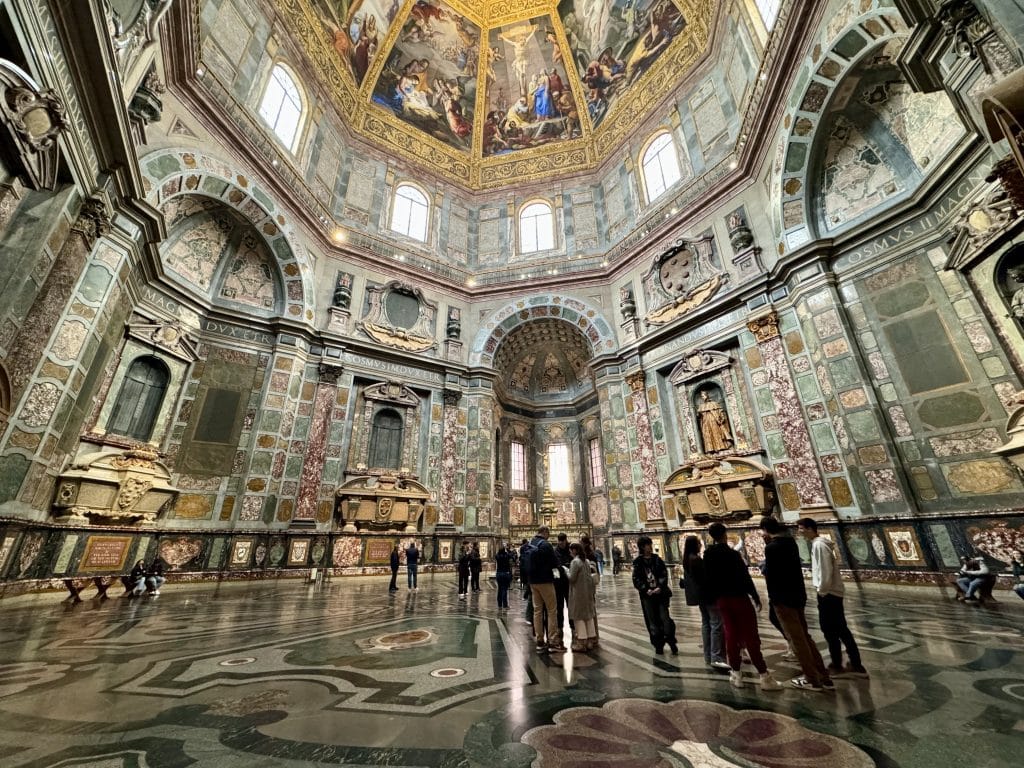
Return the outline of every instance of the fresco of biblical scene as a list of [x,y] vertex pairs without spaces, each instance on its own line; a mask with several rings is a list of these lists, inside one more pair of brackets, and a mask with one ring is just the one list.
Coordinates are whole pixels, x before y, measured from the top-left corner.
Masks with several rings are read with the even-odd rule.
[[486,69],[483,76],[487,109],[483,138],[483,156],[540,146],[580,135],[579,117],[575,100],[566,73],[563,55],[549,17],[544,16],[494,29],[489,32],[488,49],[485,53]]
[[413,6],[374,88],[372,100],[394,112],[399,118],[457,149],[467,150],[471,147],[473,112],[476,94],[479,53],[480,29],[444,3],[418,0]]
[[686,20],[677,6],[670,0],[560,0],[557,9],[562,20],[578,73],[586,91],[587,109],[594,127],[598,126],[619,97],[637,81],[685,28]]
[[315,0],[315,7],[328,31],[332,36],[335,49],[348,67],[357,85],[361,85],[376,55],[383,44],[392,23],[401,9],[402,0]]

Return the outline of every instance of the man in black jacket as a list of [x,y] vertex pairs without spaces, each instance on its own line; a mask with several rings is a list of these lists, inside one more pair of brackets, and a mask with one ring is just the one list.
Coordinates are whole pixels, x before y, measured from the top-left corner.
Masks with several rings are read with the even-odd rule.
[[391,578],[389,586],[389,592],[392,593],[398,590],[396,581],[400,565],[400,551],[399,544],[395,543],[390,554],[390,560]]
[[810,691],[835,690],[818,648],[809,635],[805,614],[806,593],[800,556],[796,542],[781,523],[773,517],[763,517],[759,523],[766,540],[764,576],[770,602],[782,627],[784,633],[799,662],[803,675],[790,681],[793,687]]
[[760,676],[760,688],[765,691],[780,691],[782,687],[770,674],[761,652],[756,616],[751,603],[761,609],[761,602],[746,565],[739,553],[730,547],[727,541],[727,530],[722,523],[714,523],[707,529],[714,543],[705,549],[704,564],[710,591],[716,602],[723,619],[727,659],[731,669],[729,682],[736,687],[743,687],[744,683],[741,671],[741,648],[745,647]]
[[[554,550],[547,540],[550,532],[548,526],[541,526],[530,544],[534,549],[530,557],[530,566],[529,581],[534,609],[533,623],[537,652],[542,653],[547,651],[564,652],[568,649],[563,645],[556,615],[557,607],[554,581],[558,578],[562,578],[558,560]],[[545,609],[547,613],[546,620],[546,636],[544,619]]]
[[663,655],[666,642],[673,655],[677,655],[676,626],[669,613],[671,593],[668,582],[668,570],[663,560],[653,552],[653,542],[649,536],[641,536],[637,542],[640,555],[633,561],[632,570],[633,585],[638,590],[644,618],[651,642],[656,654]]

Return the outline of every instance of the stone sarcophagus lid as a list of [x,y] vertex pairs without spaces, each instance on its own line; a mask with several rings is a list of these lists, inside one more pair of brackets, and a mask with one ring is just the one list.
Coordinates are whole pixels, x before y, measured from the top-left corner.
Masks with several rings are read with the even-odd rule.
[[743,457],[710,458],[702,456],[693,458],[670,475],[664,486],[665,493],[671,493],[681,517],[697,523],[738,521],[771,513],[775,498],[774,486],[771,471],[759,463]]
[[58,477],[56,497],[53,504],[53,514],[59,522],[123,524],[153,524],[162,509],[171,507],[180,492],[171,485],[169,469],[158,459],[159,454],[153,450],[142,447],[114,452],[97,452],[84,455]]
[[337,489],[337,515],[345,532],[357,532],[361,530],[402,530],[407,533],[418,532],[418,524],[430,495],[425,486],[412,479],[389,475],[375,476],[368,475],[353,478]]

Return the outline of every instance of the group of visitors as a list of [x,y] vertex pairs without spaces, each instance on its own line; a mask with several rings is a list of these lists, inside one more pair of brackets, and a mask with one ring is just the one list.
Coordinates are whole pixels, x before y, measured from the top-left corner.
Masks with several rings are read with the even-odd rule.
[[[414,540],[404,551],[404,555],[407,568],[407,583],[409,591],[418,591],[418,564],[420,553]],[[395,543],[390,556],[391,579],[388,592],[393,593],[398,591],[397,578],[401,563],[403,553],[399,544]]]
[[532,540],[524,542],[520,549],[520,576],[528,595],[528,606],[532,606],[532,627],[538,653],[563,653],[568,650],[563,641],[566,612],[573,637],[572,651],[582,652],[596,648],[599,642],[596,606],[596,592],[600,577],[599,564],[589,536],[584,535],[579,542],[570,543],[565,533],[558,534],[554,548],[548,541],[551,532],[547,526],[541,526]]
[[126,590],[124,596],[130,599],[147,593],[152,597],[158,597],[160,593],[160,588],[166,581],[164,574],[165,568],[165,562],[158,554],[148,566],[143,559],[138,559],[128,576],[121,577]]
[[[802,674],[789,682],[795,688],[816,692],[834,690],[833,678],[868,678],[858,648],[846,621],[843,603],[844,588],[835,551],[828,540],[818,535],[816,521],[805,517],[798,522],[798,533],[811,545],[811,582],[816,592],[820,626],[828,646],[831,663],[827,666],[810,635],[805,614],[807,596],[798,546],[786,527],[775,518],[765,517],[759,524],[766,540],[763,570],[771,611],[790,648],[790,659],[799,662]],[[745,683],[741,670],[743,649],[758,673],[761,690],[776,691],[784,687],[770,674],[762,653],[755,611],[763,608],[746,563],[735,549],[728,545],[726,526],[716,522],[707,529],[712,542],[700,557],[701,543],[697,536],[688,536],[684,543],[683,558],[684,577],[681,581],[689,605],[700,607],[704,660],[710,667],[730,670],[730,683],[741,688]],[[655,652],[661,653],[666,630],[647,622]],[[668,623],[674,652],[674,626],[669,618]],[[848,657],[848,666],[842,663],[844,647]],[[639,578],[634,574],[634,582],[640,590]],[[642,556],[633,564],[636,572]],[[644,605],[645,620],[650,614]]]

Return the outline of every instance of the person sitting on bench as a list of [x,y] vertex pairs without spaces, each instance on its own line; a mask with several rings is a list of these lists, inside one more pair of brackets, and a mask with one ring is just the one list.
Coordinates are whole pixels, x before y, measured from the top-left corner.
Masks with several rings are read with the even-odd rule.
[[140,558],[135,564],[129,575],[122,577],[122,582],[125,587],[125,597],[131,598],[141,595],[145,588],[145,584],[146,566],[144,560]]
[[[976,555],[970,558],[961,557],[961,565],[956,582],[958,589],[963,592],[963,597],[957,597],[967,603],[980,604],[984,599],[985,587],[990,584],[994,585],[995,577],[990,573],[987,565],[981,556]],[[991,595],[991,585],[987,591]]]

